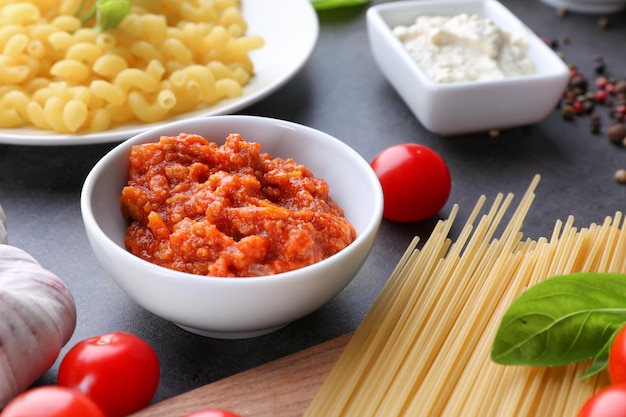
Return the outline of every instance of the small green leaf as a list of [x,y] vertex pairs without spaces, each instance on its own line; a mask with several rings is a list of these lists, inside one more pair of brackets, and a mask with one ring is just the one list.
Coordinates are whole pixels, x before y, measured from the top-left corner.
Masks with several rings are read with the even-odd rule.
[[[491,356],[496,363],[515,365],[548,366],[557,366],[569,364],[592,358],[603,360],[602,355],[616,332],[626,321],[626,275],[607,273],[576,273],[568,275],[553,277],[531,287],[513,302],[503,317],[492,347]],[[599,362],[594,366],[606,366]]]
[[313,7],[317,10],[325,10],[342,7],[361,5],[369,3],[369,0],[311,0]]
[[96,17],[96,21],[94,29],[98,31],[103,31],[118,26],[130,11],[132,7],[132,0],[97,0],[88,10],[84,11],[85,0],[81,0],[78,8],[75,13],[75,14],[81,21],[84,24],[93,18],[94,14]]
[[101,31],[116,27],[130,11],[133,3],[129,0],[97,0],[96,22],[95,29]]

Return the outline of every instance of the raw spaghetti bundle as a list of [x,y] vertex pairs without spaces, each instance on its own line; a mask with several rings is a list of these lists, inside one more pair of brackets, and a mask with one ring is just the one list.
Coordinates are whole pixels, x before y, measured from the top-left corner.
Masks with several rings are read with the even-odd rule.
[[[310,406],[305,416],[347,417],[388,416],[478,416],[487,417],[574,416],[587,398],[609,381],[603,373],[581,380],[586,364],[547,368],[504,366],[492,362],[489,354],[499,323],[507,308],[526,288],[551,276],[586,271],[626,273],[626,233],[621,212],[606,218],[602,224],[580,229],[573,227],[573,216],[565,222],[557,221],[550,238],[524,239],[520,229],[534,199],[534,191],[540,179],[536,176],[507,224],[502,224],[514,196],[498,194],[491,206],[482,214],[487,199],[481,196],[454,243],[448,236],[458,213],[458,207],[454,207],[448,219],[439,222],[421,249],[417,249],[417,238],[412,242]],[[496,238],[495,233],[502,229],[501,235]]]

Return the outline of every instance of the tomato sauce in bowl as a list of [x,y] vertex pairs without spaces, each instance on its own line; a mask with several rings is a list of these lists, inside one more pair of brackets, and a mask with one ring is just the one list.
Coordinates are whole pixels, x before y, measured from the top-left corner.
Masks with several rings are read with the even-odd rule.
[[247,141],[238,134],[230,134],[222,146],[191,133],[175,136],[163,136],[158,143],[136,145],[131,149],[128,183],[122,191],[120,198],[124,215],[130,220],[125,241],[126,248],[133,254],[155,264],[175,270],[201,275],[225,277],[248,277],[270,275],[298,269],[326,259],[349,245],[356,237],[355,229],[343,215],[343,211],[330,197],[328,184],[322,178],[318,178],[306,167],[291,159],[276,158],[262,152],[259,144]]

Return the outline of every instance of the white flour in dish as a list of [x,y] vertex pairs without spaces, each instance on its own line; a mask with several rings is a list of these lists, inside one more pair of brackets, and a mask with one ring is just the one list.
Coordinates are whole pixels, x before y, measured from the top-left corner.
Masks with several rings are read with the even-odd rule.
[[507,32],[501,29],[491,20],[477,15],[460,14],[453,16],[419,16],[412,25],[394,27],[393,31],[420,66],[434,81],[445,83],[501,79],[505,77],[527,75],[535,72],[535,66],[527,54],[528,46],[525,32]]

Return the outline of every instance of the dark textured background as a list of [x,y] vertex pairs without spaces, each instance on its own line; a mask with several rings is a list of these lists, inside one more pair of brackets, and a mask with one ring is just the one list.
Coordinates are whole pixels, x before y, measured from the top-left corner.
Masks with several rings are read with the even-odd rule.
[[[530,238],[549,236],[556,220],[574,216],[578,227],[596,223],[626,207],[626,185],[620,187],[612,177],[617,168],[626,168],[626,149],[611,145],[603,132],[596,135],[589,133],[589,117],[566,123],[557,110],[540,124],[504,131],[497,139],[485,134],[445,138],[430,133],[421,126],[376,67],[370,53],[365,26],[365,7],[320,13],[320,40],[309,62],[292,80],[271,96],[240,113],[275,117],[300,123],[325,131],[348,143],[369,161],[382,149],[395,143],[414,142],[429,146],[441,154],[449,165],[453,179],[452,196],[440,215],[446,218],[452,204],[460,204],[462,220],[482,193],[491,199],[499,192],[511,192],[520,197],[536,173],[542,176],[535,202],[523,229]],[[351,285],[322,309],[270,335],[241,341],[214,340],[193,335],[141,309],[110,281],[96,261],[84,233],[79,206],[80,187],[89,170],[114,144],[86,146],[52,147],[25,147],[0,144],[0,201],[9,219],[9,243],[24,249],[65,280],[75,296],[79,313],[77,329],[68,347],[86,337],[114,330],[132,331],[150,342],[162,361],[162,380],[155,401],[161,400],[355,330],[413,236],[427,237],[433,223],[399,224],[383,222],[378,240],[366,265]],[[623,79],[626,75],[626,13],[610,16],[608,28],[599,28],[599,17],[570,14],[563,17],[537,0],[502,0],[539,35],[549,40],[571,39],[569,44],[559,44],[564,55],[593,80],[596,55],[604,56],[609,72]],[[55,383],[56,365],[39,382]],[[610,119],[602,111],[605,129]]]

